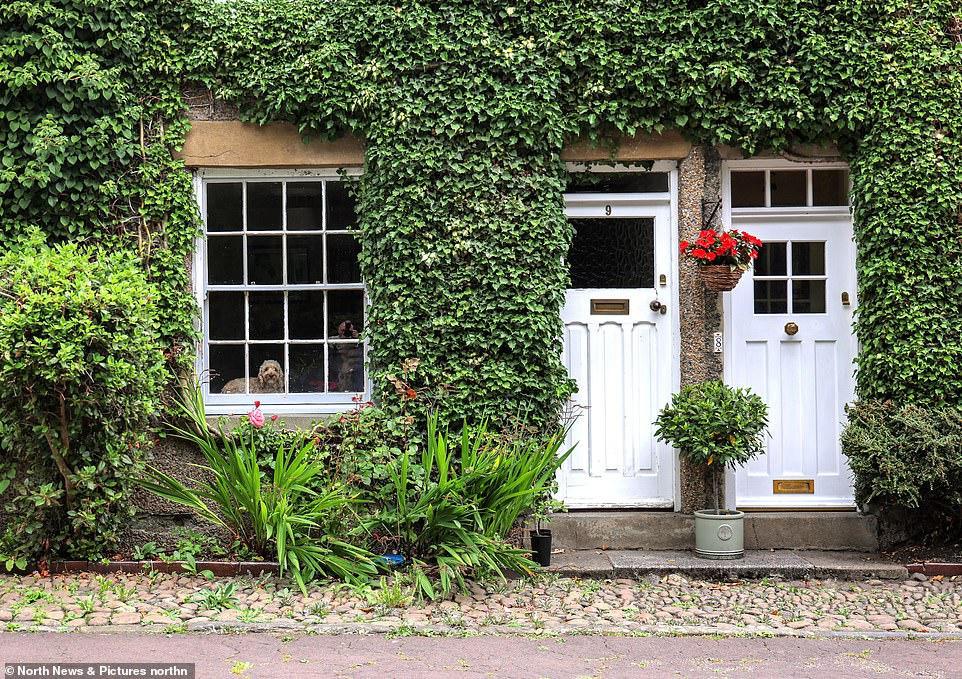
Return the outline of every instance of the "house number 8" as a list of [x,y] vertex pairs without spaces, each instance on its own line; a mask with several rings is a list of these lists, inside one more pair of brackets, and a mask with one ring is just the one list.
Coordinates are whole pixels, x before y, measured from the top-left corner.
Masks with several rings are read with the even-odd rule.
[[611,205],[606,205],[605,208],[605,212],[606,216],[610,216],[612,212],[612,210]]

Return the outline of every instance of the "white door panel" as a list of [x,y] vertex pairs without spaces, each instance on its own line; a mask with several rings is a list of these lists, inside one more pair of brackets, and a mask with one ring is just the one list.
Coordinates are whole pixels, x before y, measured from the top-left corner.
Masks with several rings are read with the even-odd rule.
[[578,234],[570,256],[574,284],[583,286],[568,290],[562,316],[564,323],[564,362],[578,389],[571,400],[576,420],[569,435],[569,446],[578,443],[560,475],[560,494],[566,505],[573,508],[632,507],[672,507],[674,478],[673,451],[654,440],[652,423],[660,407],[670,398],[672,379],[672,328],[674,313],[660,313],[649,306],[654,299],[669,306],[668,287],[655,284],[662,273],[670,280],[672,242],[669,204],[647,205],[621,201],[614,211],[601,200],[595,205],[581,201],[567,209]]
[[756,234],[765,244],[755,269],[731,292],[727,367],[732,385],[750,387],[768,404],[770,422],[766,453],[736,472],[736,502],[738,507],[795,508],[853,507],[854,503],[850,472],[839,447],[845,404],[853,398],[855,343],[851,325],[855,303],[854,252],[850,217],[777,219],[766,222],[757,217],[740,221],[737,215],[732,218],[734,228]]

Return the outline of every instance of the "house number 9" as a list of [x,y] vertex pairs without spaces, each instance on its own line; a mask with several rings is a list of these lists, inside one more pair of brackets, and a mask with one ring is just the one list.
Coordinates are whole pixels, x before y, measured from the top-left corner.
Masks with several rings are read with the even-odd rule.
[[611,205],[606,205],[605,208],[605,212],[606,216],[610,216],[612,214],[612,210]]

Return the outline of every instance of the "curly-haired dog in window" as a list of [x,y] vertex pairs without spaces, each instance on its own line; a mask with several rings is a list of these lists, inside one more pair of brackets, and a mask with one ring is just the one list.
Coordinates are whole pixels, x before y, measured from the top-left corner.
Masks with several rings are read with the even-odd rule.
[[[220,392],[224,394],[265,393],[276,393],[283,392],[285,388],[284,374],[281,365],[277,360],[264,360],[260,367],[257,376],[246,378],[242,377],[233,379],[226,383]],[[249,382],[249,391],[247,388]]]

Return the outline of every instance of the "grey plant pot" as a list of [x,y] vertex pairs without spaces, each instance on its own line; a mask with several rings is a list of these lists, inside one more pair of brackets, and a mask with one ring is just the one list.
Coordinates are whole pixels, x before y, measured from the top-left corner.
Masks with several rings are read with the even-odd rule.
[[695,512],[695,536],[696,556],[700,558],[717,560],[724,559],[738,559],[744,557],[744,530],[743,525],[744,513],[736,510],[703,510]]

